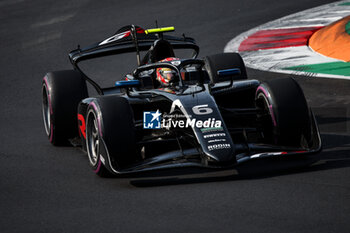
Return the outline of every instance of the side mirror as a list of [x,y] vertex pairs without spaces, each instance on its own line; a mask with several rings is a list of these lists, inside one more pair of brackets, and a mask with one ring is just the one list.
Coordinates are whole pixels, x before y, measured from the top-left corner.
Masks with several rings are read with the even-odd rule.
[[241,74],[241,70],[238,68],[234,68],[232,69],[218,70],[217,73],[218,76],[221,77],[225,77],[230,76],[239,75]]
[[[217,73],[218,77],[223,79],[221,80],[224,81],[230,81],[230,83],[228,85],[220,86],[219,89],[227,88],[232,86],[233,84],[234,77],[235,75],[239,75],[241,74],[241,70],[238,68],[231,68],[233,69],[218,70]],[[209,86],[214,86],[216,83],[211,82],[211,85]]]
[[141,84],[142,83],[138,80],[125,80],[121,81],[116,81],[115,84],[116,87],[124,88],[133,87],[139,87]]

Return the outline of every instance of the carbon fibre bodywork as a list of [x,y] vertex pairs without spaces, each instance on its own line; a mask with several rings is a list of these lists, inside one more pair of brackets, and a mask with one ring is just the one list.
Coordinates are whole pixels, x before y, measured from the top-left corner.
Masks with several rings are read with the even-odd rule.
[[[208,83],[201,86],[188,87],[181,93],[171,93],[158,89],[145,91],[140,95],[148,95],[147,97],[135,96],[141,94],[136,90],[131,90],[127,94],[122,92],[113,95],[125,97],[133,108],[136,129],[142,139],[137,144],[139,152],[145,148],[146,152],[143,156],[143,160],[122,169],[116,169],[111,160],[106,147],[100,152],[105,159],[105,166],[114,173],[129,173],[164,168],[192,166],[219,168],[227,168],[248,160],[265,157],[295,155],[300,156],[304,154],[315,153],[321,151],[321,141],[315,120],[312,114],[312,137],[307,147],[290,147],[265,143],[259,131],[259,124],[256,117],[259,111],[254,105],[254,94],[260,82],[256,80],[233,81],[232,86],[224,91],[220,89],[210,88]],[[201,116],[203,120],[208,119],[221,120],[223,123],[221,127],[211,129],[192,127],[188,129],[175,128],[167,129],[143,129],[143,111],[159,111],[163,113],[170,113],[175,111],[192,119],[198,117],[193,111],[193,106],[204,105],[213,110],[209,115]],[[232,99],[242,96],[249,95],[253,96],[250,101],[244,100],[246,106],[230,107],[221,105],[216,102],[222,95]],[[93,97],[81,102],[79,106],[79,114],[86,115],[86,110]],[[162,150],[158,150],[164,143],[168,145]],[[85,147],[85,141],[83,137],[82,143]],[[195,93],[199,87],[201,91]],[[215,148],[215,144],[220,146]]]

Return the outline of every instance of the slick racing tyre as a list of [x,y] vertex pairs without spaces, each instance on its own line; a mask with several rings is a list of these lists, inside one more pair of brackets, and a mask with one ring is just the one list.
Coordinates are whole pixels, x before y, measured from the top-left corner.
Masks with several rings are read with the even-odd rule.
[[217,54],[205,57],[204,59],[205,61],[205,66],[208,72],[210,80],[212,83],[216,83],[231,80],[231,77],[219,77],[217,73],[218,70],[222,70],[235,68],[239,68],[242,74],[233,76],[234,81],[235,80],[240,80],[247,79],[247,77],[246,68],[243,60],[239,54],[237,53],[220,53],[222,54]]
[[257,116],[262,125],[262,132],[267,143],[275,143],[282,146],[293,146],[306,148],[311,137],[311,125],[310,112],[305,97],[301,88],[297,82],[292,78],[283,78],[279,79],[274,79],[262,84],[257,88],[256,95],[256,105],[258,109],[262,109],[263,114]]
[[68,139],[78,136],[77,113],[77,106],[80,101],[88,96],[86,82],[78,71],[70,70],[66,70],[62,71],[50,72],[43,78],[42,87],[42,110],[45,129],[47,135],[50,141],[53,145],[64,145],[68,143]]
[[105,96],[94,99],[88,106],[86,120],[86,143],[89,161],[95,173],[104,177],[112,173],[107,170],[108,166],[115,173],[124,168],[137,161],[136,151],[135,132],[132,110],[128,102],[125,98],[113,96]]

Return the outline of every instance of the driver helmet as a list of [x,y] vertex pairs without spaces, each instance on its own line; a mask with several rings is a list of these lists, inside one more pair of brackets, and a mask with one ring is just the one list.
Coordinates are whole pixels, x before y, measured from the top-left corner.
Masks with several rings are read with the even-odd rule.
[[[156,80],[163,86],[169,86],[170,84],[171,83],[175,81],[177,75],[176,71],[170,68],[165,67],[163,68],[157,68],[156,73]],[[158,62],[164,62],[164,63],[173,61],[180,60],[179,58],[172,57],[166,58]]]

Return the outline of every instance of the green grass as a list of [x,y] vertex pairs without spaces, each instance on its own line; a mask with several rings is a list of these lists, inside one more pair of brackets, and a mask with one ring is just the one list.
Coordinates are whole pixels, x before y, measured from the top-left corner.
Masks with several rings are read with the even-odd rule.
[[305,72],[316,73],[326,74],[337,75],[350,76],[350,63],[348,62],[332,62],[328,63],[324,63],[307,65],[288,67],[283,69],[286,70],[292,70]]

